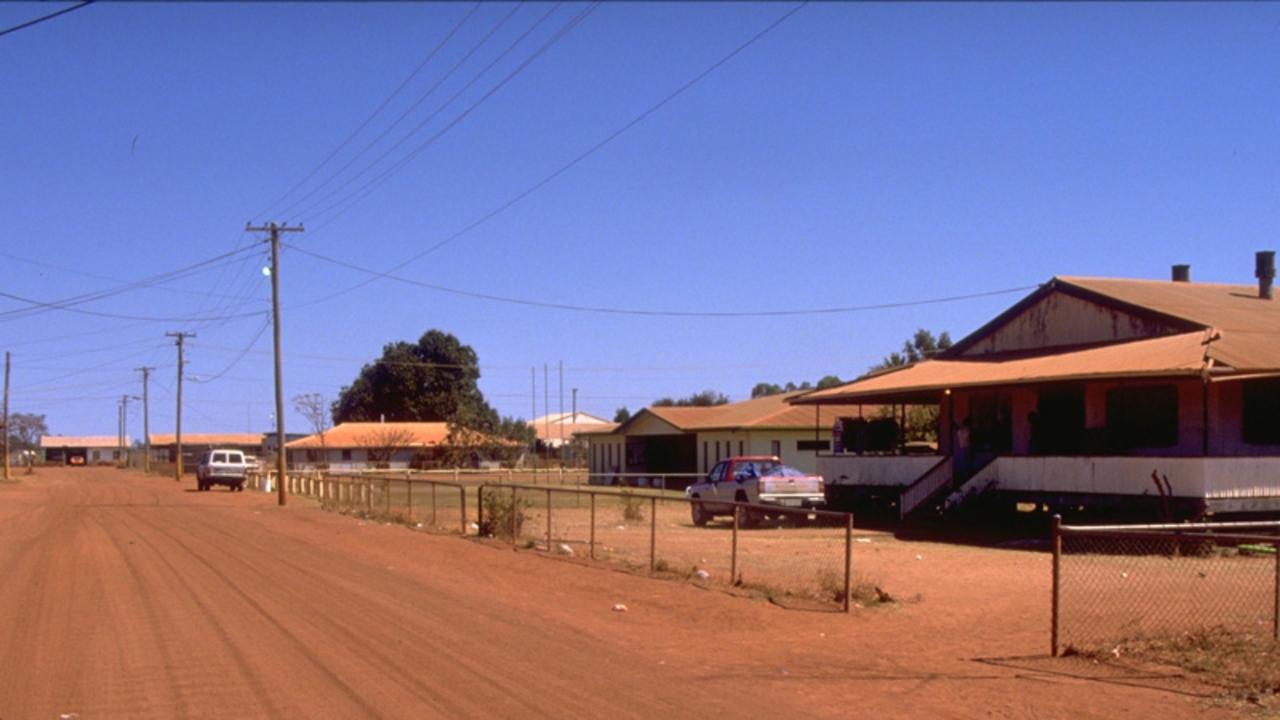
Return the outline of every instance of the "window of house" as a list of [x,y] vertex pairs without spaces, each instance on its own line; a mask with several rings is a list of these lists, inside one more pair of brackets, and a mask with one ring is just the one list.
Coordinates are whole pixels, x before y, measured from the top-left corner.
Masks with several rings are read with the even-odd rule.
[[1280,379],[1269,378],[1255,380],[1243,381],[1242,428],[1244,442],[1257,445],[1273,445],[1280,444]]
[[343,461],[350,461],[352,458],[352,451],[349,449],[343,449],[341,452],[341,457]]
[[1113,451],[1120,452],[1136,448],[1156,448],[1176,446],[1178,442],[1178,401],[1177,386],[1169,385],[1124,386],[1110,389],[1106,395],[1106,428],[1108,443]]
[[829,451],[832,443],[828,440],[798,440],[796,444],[798,451]]
[[781,440],[772,440],[771,443],[771,448],[770,453],[772,456],[779,457],[781,456]]

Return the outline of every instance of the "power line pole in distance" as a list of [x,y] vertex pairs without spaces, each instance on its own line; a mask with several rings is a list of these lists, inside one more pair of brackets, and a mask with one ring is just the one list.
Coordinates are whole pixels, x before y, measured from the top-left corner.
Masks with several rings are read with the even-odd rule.
[[149,375],[155,368],[146,366],[134,369],[142,373],[143,386],[142,403],[143,401],[144,437],[144,454],[143,463],[144,473],[149,473],[150,469],[150,463],[151,451],[149,435],[149,406],[148,383]]
[[276,419],[277,423],[277,486],[278,506],[286,505],[285,485],[286,472],[285,427],[282,376],[281,347],[281,324],[279,300],[279,240],[281,232],[304,232],[303,226],[290,227],[272,222],[265,226],[254,226],[246,224],[246,232],[270,232],[271,258],[272,303],[274,360]]
[[10,481],[10,448],[9,405],[10,367],[10,353],[6,350],[5,357],[4,384],[3,411],[3,450],[4,454],[3,467],[3,480]]
[[175,470],[175,481],[181,482],[183,470],[182,437],[181,430],[182,406],[182,394],[184,367],[184,343],[186,338],[194,338],[197,334],[182,332],[166,333],[166,337],[176,337],[177,354],[176,418],[175,427],[176,461]]

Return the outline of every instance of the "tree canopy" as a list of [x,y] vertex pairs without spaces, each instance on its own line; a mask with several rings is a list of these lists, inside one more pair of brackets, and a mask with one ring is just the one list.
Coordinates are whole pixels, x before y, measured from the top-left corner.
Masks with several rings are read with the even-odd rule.
[[756,398],[801,390],[822,389],[842,384],[842,380],[837,375],[826,375],[815,383],[805,381],[797,385],[795,382],[788,382],[784,385],[774,383],[762,382],[756,384],[751,391],[751,398]]
[[870,369],[877,370],[902,366],[918,362],[951,347],[953,343],[947,331],[943,331],[936,337],[929,331],[920,327],[909,340],[905,341],[901,352],[894,352],[884,358],[879,364],[875,365]]
[[729,397],[720,392],[708,389],[691,395],[685,398],[674,399],[669,397],[662,397],[651,404],[656,407],[703,407],[721,405],[730,403]]
[[362,421],[450,421],[462,410],[494,424],[498,421],[497,413],[486,402],[476,383],[480,376],[478,358],[472,347],[462,344],[454,335],[437,330],[429,330],[415,343],[400,341],[385,345],[381,358],[363,366],[354,383],[342,388],[332,407],[333,422]]
[[21,413],[10,413],[8,420],[8,433],[11,450],[33,450],[38,448],[41,437],[49,433],[44,415]]
[[532,441],[533,431],[524,421],[501,417],[485,399],[477,384],[480,374],[476,351],[451,334],[437,330],[429,330],[415,343],[400,341],[385,345],[381,358],[363,366],[357,378],[351,385],[343,387],[332,407],[333,423],[352,421],[377,421],[384,418],[389,422],[422,421],[448,422],[455,438],[471,437],[464,430],[526,443]]
[[614,415],[613,422],[618,423],[623,423],[628,421],[632,415],[627,407],[624,406],[617,409]]

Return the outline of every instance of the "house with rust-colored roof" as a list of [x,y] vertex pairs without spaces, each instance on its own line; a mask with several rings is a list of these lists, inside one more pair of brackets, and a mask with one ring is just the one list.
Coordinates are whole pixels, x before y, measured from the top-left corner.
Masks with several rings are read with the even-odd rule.
[[[626,422],[614,427],[579,431],[578,435],[587,440],[592,481],[611,484],[611,479],[625,479],[632,484],[650,484],[652,478],[673,475],[685,477],[668,478],[665,487],[686,487],[695,476],[706,473],[721,459],[739,455],[773,455],[802,470],[814,472],[816,454],[831,448],[831,429],[838,417],[859,415],[858,406],[828,405],[817,408],[792,405],[788,401],[799,396],[800,392],[790,392],[716,406],[694,407],[654,406],[641,409]],[[869,417],[876,408],[861,408]]]
[[133,441],[126,435],[123,439],[119,436],[72,436],[46,435],[39,438],[44,463],[58,463],[72,465],[79,465],[114,462],[121,460],[121,443],[127,449]]
[[1175,266],[1171,281],[1057,276],[937,357],[795,398],[795,405],[813,407],[854,402],[932,404],[939,407],[939,455],[905,464],[848,455],[821,458],[819,464],[841,502],[855,506],[887,501],[901,517],[978,500],[988,507],[1092,517],[1114,514],[1162,519],[1280,511],[1280,303],[1273,298],[1274,253],[1257,254],[1254,284],[1191,283],[1188,266]]
[[[298,468],[326,467],[332,469],[343,469],[433,467],[441,464],[459,438],[451,436],[448,422],[343,422],[321,434],[313,434],[285,444],[288,466]],[[478,455],[484,455],[483,448],[504,445],[509,446],[514,443],[476,433],[468,433],[462,441]]]
[[[194,470],[199,458],[203,453],[216,449],[226,449],[239,450],[248,455],[261,457],[265,452],[264,433],[182,433],[182,448],[184,467]],[[176,434],[170,433],[150,433],[149,438],[152,462],[165,463],[175,463],[178,451]]]

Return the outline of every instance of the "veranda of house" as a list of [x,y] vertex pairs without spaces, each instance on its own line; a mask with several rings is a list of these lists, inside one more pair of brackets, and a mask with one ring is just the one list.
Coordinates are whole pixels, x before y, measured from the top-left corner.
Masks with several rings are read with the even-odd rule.
[[1280,511],[1280,318],[1275,301],[1253,286],[1057,277],[938,358],[797,398],[797,404],[860,403],[923,404],[937,409],[938,453],[926,456],[825,453],[818,458],[818,469],[830,482],[840,503],[882,509],[903,518],[920,511],[980,500],[990,506],[1089,516],[1120,515],[1153,520]]

